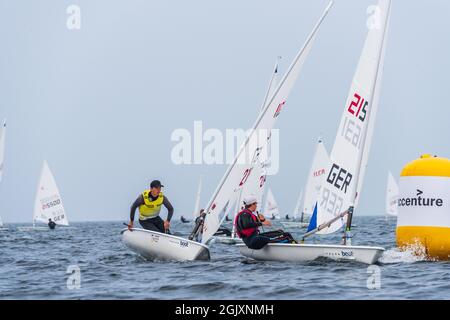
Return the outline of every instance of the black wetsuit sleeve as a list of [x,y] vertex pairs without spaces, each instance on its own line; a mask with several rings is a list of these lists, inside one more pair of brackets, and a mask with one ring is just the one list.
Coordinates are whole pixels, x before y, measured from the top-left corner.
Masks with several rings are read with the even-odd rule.
[[239,226],[243,229],[254,228],[262,226],[262,223],[260,222],[254,222],[254,221],[251,216],[247,213],[241,213],[239,217]]
[[142,195],[140,195],[135,201],[132,205],[131,207],[130,214],[130,221],[134,221],[135,212],[138,207],[144,204],[144,200]]
[[173,215],[174,211],[174,209],[172,205],[166,196],[164,196],[163,204],[168,211],[167,220],[170,221]]

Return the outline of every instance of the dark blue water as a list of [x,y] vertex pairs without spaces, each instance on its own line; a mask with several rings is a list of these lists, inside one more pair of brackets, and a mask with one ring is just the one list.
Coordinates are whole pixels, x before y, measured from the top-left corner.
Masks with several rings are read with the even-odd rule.
[[[208,262],[150,262],[142,259],[127,249],[120,240],[121,222],[72,224],[76,228],[64,230],[20,232],[12,224],[9,231],[0,231],[0,299],[7,299],[450,299],[450,264],[446,262],[431,262],[414,256],[410,253],[402,253],[395,249],[395,219],[386,221],[384,217],[356,217],[353,244],[384,246],[387,250],[378,266],[380,274],[380,289],[369,289],[367,283],[370,274],[367,265],[350,262],[337,262],[321,260],[303,264],[250,261],[242,257],[234,246],[214,244],[211,250],[212,260]],[[77,290],[77,280],[67,282],[70,275],[66,273],[69,266],[77,266],[80,270],[80,282]],[[174,222],[171,229],[186,236],[193,226]],[[302,230],[290,229],[293,234],[300,235]],[[326,239],[331,242],[339,239]]]

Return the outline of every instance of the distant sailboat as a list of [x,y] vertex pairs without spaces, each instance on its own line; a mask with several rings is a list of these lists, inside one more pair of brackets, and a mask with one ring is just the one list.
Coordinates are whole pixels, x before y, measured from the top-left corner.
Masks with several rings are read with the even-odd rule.
[[193,214],[193,216],[194,222],[200,214],[200,201],[202,186],[202,176],[200,176],[199,180],[198,187],[196,195],[196,199]]
[[50,219],[58,225],[67,226],[69,225],[67,217],[60,194],[53,175],[46,161],[44,161],[42,169],[34,206],[33,219],[33,227],[21,227],[18,229],[23,231],[30,230],[46,230],[50,228],[46,227],[35,226],[37,222],[48,224],[49,220]]
[[263,213],[266,217],[275,220],[275,219],[279,220],[280,218],[279,208],[272,191],[269,187],[266,197]]
[[387,215],[392,216],[398,216],[397,201],[398,203],[399,188],[391,172],[388,173],[386,192],[386,211]]
[[[296,220],[300,217],[300,219],[303,215],[301,207],[304,195],[303,189],[300,190],[299,196],[297,200],[296,205],[293,212],[293,219]],[[302,220],[299,221],[303,222]]]
[[[4,161],[6,132],[6,119],[5,119],[1,128],[0,129],[0,183],[2,180],[2,178],[4,166]],[[0,215],[0,230],[7,230],[7,228],[4,228],[3,222]]]
[[[200,199],[202,184],[202,177],[199,178],[199,182],[198,189],[196,195],[196,199],[194,209],[192,216],[193,216],[193,220],[194,222],[199,215],[200,215],[200,211],[199,207]],[[184,223],[191,223],[191,221],[187,219],[182,215],[180,218],[181,222]]]
[[305,190],[306,190],[304,200],[303,198],[303,203],[301,221],[303,221],[305,215],[312,216],[314,211],[315,204],[317,203],[321,189],[321,187],[327,172],[327,167],[329,163],[329,156],[322,139],[320,138],[318,141],[314,157],[312,161],[311,166],[306,183]]
[[183,223],[189,223],[192,221],[185,219],[187,218],[184,218],[183,214],[180,218],[180,221]]
[[326,175],[326,171],[329,161],[329,157],[322,139],[319,138],[307,179],[305,187],[306,192],[303,198],[303,189],[298,199],[294,213],[296,216],[300,215],[300,222],[282,222],[283,226],[288,227],[306,227],[310,224],[305,222],[305,216],[312,216],[315,205],[318,199],[323,180]]

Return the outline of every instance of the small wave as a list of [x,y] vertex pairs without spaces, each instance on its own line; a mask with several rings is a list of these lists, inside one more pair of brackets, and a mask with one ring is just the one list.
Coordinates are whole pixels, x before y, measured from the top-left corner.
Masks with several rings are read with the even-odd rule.
[[406,263],[412,263],[426,261],[435,261],[429,257],[426,252],[426,248],[421,244],[417,242],[416,243],[406,246],[401,249],[397,247],[395,248],[389,249],[385,251],[379,261],[383,264]]

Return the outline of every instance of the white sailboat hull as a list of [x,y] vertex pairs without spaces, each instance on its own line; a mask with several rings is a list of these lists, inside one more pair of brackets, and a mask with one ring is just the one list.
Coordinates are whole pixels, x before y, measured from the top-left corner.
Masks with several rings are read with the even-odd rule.
[[20,231],[24,232],[35,231],[51,231],[60,230],[77,229],[74,227],[57,225],[55,229],[51,229],[47,226],[29,226],[17,227],[17,230]]
[[282,226],[286,228],[307,228],[309,224],[309,223],[302,222],[290,221],[283,221],[282,223],[281,221]]
[[241,239],[237,237],[216,236],[215,236],[213,238],[214,242],[223,244],[227,244],[231,245],[241,243],[243,243],[242,239]]
[[163,260],[185,261],[204,260],[209,260],[210,258],[209,248],[203,244],[183,238],[172,235],[137,228],[133,228],[132,231],[125,229],[121,231],[122,236],[122,240],[129,249],[148,260],[158,259]]
[[378,261],[385,249],[380,247],[358,246],[332,245],[306,244],[294,244],[270,243],[260,250],[253,250],[242,244],[236,245],[240,249],[240,253],[246,257],[262,261],[302,262],[312,261],[322,257],[329,258],[335,260],[348,260],[368,264],[372,264]]
[[26,226],[24,227],[17,227],[17,230],[20,231],[26,232],[31,231],[47,231],[51,229],[49,227],[31,226]]

